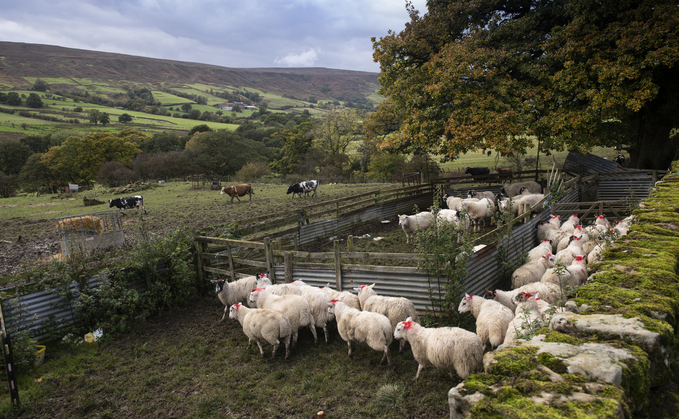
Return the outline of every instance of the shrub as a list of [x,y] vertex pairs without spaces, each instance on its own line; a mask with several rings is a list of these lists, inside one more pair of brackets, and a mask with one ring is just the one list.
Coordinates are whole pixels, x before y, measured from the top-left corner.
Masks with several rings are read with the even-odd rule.
[[271,171],[268,164],[264,162],[255,162],[253,163],[249,163],[243,166],[235,175],[237,179],[240,179],[246,182],[253,182],[263,177],[271,175]]
[[112,187],[131,182],[137,179],[135,172],[128,168],[118,161],[111,161],[102,165],[98,172],[97,171],[96,179],[98,183]]

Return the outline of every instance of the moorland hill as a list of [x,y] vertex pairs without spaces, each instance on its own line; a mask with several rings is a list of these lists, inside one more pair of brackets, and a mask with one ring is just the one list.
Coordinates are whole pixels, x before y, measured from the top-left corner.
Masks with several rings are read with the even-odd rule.
[[[377,73],[321,68],[231,68],[212,65],[84,50],[47,45],[11,42],[0,42],[0,83],[15,89],[21,89],[32,85],[34,78],[84,78],[109,84],[147,84],[160,88],[178,83],[199,83],[216,86],[221,85],[253,88],[283,96],[304,97],[315,97],[319,99],[348,100],[367,97],[375,93],[379,86]],[[60,87],[51,83],[56,88]]]

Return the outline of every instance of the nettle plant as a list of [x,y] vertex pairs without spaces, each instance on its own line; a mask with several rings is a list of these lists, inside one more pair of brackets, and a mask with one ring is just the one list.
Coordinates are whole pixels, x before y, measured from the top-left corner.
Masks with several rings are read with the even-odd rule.
[[423,260],[419,262],[419,267],[427,272],[429,281],[430,299],[433,308],[428,310],[428,323],[435,323],[441,325],[460,326],[463,319],[457,311],[464,289],[464,280],[468,274],[467,269],[467,257],[472,251],[472,233],[456,224],[439,220],[437,216],[440,210],[438,203],[442,194],[440,187],[435,193],[434,205],[431,209],[437,221],[432,226],[425,230],[418,230],[416,235],[415,242],[417,253],[421,255]]

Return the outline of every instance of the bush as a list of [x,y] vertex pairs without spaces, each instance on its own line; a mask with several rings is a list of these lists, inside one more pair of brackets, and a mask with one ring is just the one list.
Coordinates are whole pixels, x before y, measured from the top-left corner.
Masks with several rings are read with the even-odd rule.
[[253,182],[263,177],[271,175],[271,171],[268,164],[264,162],[258,162],[254,163],[249,163],[245,165],[235,174],[236,178],[246,182]]
[[114,187],[122,184],[126,184],[134,181],[138,178],[135,172],[125,166],[121,163],[116,161],[111,161],[104,164],[97,173],[96,178],[97,182],[103,185],[107,185],[109,187]]
[[10,176],[6,175],[0,170],[0,197],[4,198],[8,198],[14,196],[17,189],[17,182],[15,176]]

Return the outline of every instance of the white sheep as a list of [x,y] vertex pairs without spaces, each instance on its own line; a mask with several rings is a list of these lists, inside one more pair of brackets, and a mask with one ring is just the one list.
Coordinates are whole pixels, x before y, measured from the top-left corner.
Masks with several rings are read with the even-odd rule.
[[572,263],[576,256],[587,256],[583,249],[584,241],[576,236],[571,236],[571,240],[567,247],[560,251],[556,253],[556,263],[560,262],[568,266]]
[[562,296],[562,292],[559,286],[555,284],[542,282],[533,282],[525,285],[519,288],[510,291],[496,290],[488,292],[486,298],[491,298],[508,307],[513,312],[515,312],[516,306],[512,299],[514,297],[520,293],[539,293],[543,300],[550,304],[558,304],[559,300]]
[[519,293],[513,299],[515,306],[516,304],[515,316],[508,326],[506,331],[504,345],[515,343],[520,335],[529,330],[536,330],[540,328],[544,325],[542,313],[540,312],[536,298],[537,294],[525,293]]
[[289,321],[285,315],[275,310],[253,309],[244,306],[240,303],[231,305],[229,315],[230,319],[237,319],[241,325],[245,334],[249,340],[248,345],[246,349],[249,349],[253,340],[257,343],[262,357],[264,357],[264,351],[261,344],[260,339],[263,339],[273,346],[272,356],[273,358],[282,340],[286,350],[285,358],[289,358],[291,335],[292,337],[291,327]]
[[309,327],[314,338],[314,344],[318,343],[314,320],[309,304],[305,298],[300,295],[293,294],[280,296],[272,294],[265,288],[255,288],[250,294],[248,301],[249,304],[256,304],[258,308],[275,310],[283,313],[289,320],[292,332],[292,346],[295,347],[298,336],[298,329],[301,327]]
[[482,191],[480,192],[473,189],[472,190],[468,190],[467,194],[467,198],[474,198],[481,199],[486,198],[490,200],[491,202],[496,203],[496,198],[495,194],[491,191]]
[[558,215],[554,215],[550,217],[549,223],[556,227],[558,229],[561,225],[561,221],[559,216]]
[[[218,297],[225,307],[223,316],[221,319],[222,322],[226,316],[230,305],[240,302],[246,302],[250,293],[257,285],[258,277],[254,276],[248,276],[229,283],[223,279],[214,280],[210,281],[216,286],[215,290]],[[262,279],[262,281],[268,281],[268,277],[267,279]]]
[[418,368],[414,381],[418,380],[422,370],[429,365],[447,370],[450,376],[455,372],[459,378],[464,379],[480,369],[482,364],[484,348],[483,344],[475,333],[456,327],[426,328],[409,318],[404,321],[398,323],[394,332],[394,337],[409,342],[415,359],[418,363]]
[[549,253],[541,257],[537,261],[524,264],[514,271],[511,278],[512,289],[516,289],[529,283],[540,281],[546,270],[554,266],[556,260],[555,256]]
[[484,198],[477,201],[467,201],[463,202],[461,210],[468,214],[474,227],[474,230],[480,230],[481,225],[485,226],[485,222],[491,218],[491,211],[495,206],[493,202],[486,198]]
[[531,211],[535,213],[542,211],[543,207],[534,208],[539,202],[544,200],[545,196],[544,194],[538,194],[533,193],[529,194],[522,194],[515,197],[513,205],[517,207],[517,214],[522,214],[526,212]]
[[[379,296],[373,289],[375,283],[361,286],[353,289],[358,293],[358,297],[363,311],[370,311],[379,313],[385,315],[389,320],[393,331],[398,323],[410,317],[419,322],[419,317],[416,311],[414,304],[408,299],[404,297],[397,297]],[[399,350],[403,350],[406,342],[400,341],[399,346]]]
[[514,315],[511,310],[497,301],[486,299],[480,296],[470,296],[465,294],[460,303],[458,310],[460,313],[471,312],[476,319],[476,333],[484,346],[493,349],[504,342],[506,330]]
[[522,189],[525,188],[526,191],[537,194],[542,192],[542,188],[538,182],[532,181],[526,181],[524,182],[518,182],[511,184],[508,188],[502,187],[501,191],[505,196],[514,197],[522,193]]
[[320,289],[325,292],[332,297],[330,299],[342,300],[347,306],[355,308],[358,310],[361,310],[360,301],[357,295],[352,293],[348,291],[338,291],[333,289],[327,285]]
[[606,247],[604,243],[601,244],[593,248],[587,255],[587,264],[592,264],[598,262],[602,260],[602,255],[603,249],[604,251]]
[[451,224],[456,225],[458,220],[458,211],[456,210],[444,209],[440,209],[436,216],[436,221],[439,226],[446,224]]
[[393,329],[389,320],[386,316],[378,313],[367,311],[360,311],[345,304],[340,300],[332,300],[328,308],[329,313],[334,314],[340,336],[348,345],[348,356],[352,357],[352,343],[364,343],[374,350],[383,352],[384,354],[380,362],[381,365],[386,357],[389,366],[393,366],[389,347],[393,339]]
[[412,240],[417,230],[425,230],[431,226],[434,222],[434,215],[430,212],[425,211],[414,215],[399,215],[399,224],[402,228],[406,236],[406,243],[412,243]]
[[446,203],[447,208],[451,210],[458,210],[461,208],[462,202],[462,198],[456,197],[448,197],[447,194],[443,196],[443,198]]
[[580,224],[580,220],[577,214],[572,214],[567,220],[562,223],[559,229],[560,231],[569,235],[573,235],[574,226]]
[[[553,223],[549,222],[543,222],[536,224],[537,232],[537,239],[541,242],[546,240],[550,241],[554,239],[556,234],[559,232],[558,228]],[[552,251],[554,250],[552,247]]]
[[291,284],[297,285],[301,291],[303,296],[309,304],[314,320],[315,326],[323,329],[326,345],[329,341],[328,323],[332,321],[335,318],[327,310],[329,302],[333,299],[331,295],[321,290],[320,288],[304,284],[302,281],[295,281]]
[[617,235],[620,236],[627,235],[629,230],[630,226],[627,222],[618,220],[613,228],[616,232]]
[[560,269],[557,267],[548,269],[541,279],[541,282],[546,283],[552,283],[558,285],[562,288],[568,287],[572,288],[577,286],[582,285],[586,282],[587,276],[586,261],[585,257],[580,255],[575,257],[572,264]]
[[527,256],[526,263],[534,262],[538,260],[543,256],[548,254],[552,252],[552,248],[551,244],[549,240],[543,240],[541,243],[529,251]]

